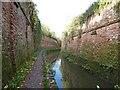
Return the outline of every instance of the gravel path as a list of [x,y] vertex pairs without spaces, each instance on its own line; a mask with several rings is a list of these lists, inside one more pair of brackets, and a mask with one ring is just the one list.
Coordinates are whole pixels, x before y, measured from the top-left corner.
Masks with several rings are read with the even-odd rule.
[[43,70],[42,66],[43,62],[42,61],[42,51],[41,51],[38,56],[36,61],[32,68],[30,73],[26,76],[25,81],[25,82],[22,88],[43,88],[43,81],[42,83],[43,79],[43,75],[42,77],[43,74],[42,70]]

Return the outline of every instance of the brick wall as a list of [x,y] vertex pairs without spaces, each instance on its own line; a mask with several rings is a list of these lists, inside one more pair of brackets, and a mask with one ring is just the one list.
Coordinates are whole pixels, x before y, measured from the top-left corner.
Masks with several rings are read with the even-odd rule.
[[[45,37],[41,37],[42,35],[41,32],[41,24],[39,20],[39,19],[35,22],[31,20],[34,19],[30,16],[31,11],[29,10],[33,10],[33,6],[31,2],[2,2],[2,8],[0,8],[2,12],[0,12],[1,15],[2,13],[2,40],[3,38],[2,47],[2,66],[3,64],[2,71],[2,79],[3,87],[7,82],[7,81],[11,79],[11,77],[15,74],[16,70],[22,67],[22,65],[24,65],[26,61],[32,60],[32,56],[35,51],[40,50],[40,48],[41,46],[46,47],[55,47],[58,45],[56,40],[43,36]],[[36,23],[35,27],[34,24],[34,23]],[[36,18],[38,18],[37,15]],[[42,38],[42,42],[41,39],[41,38]],[[42,43],[42,46],[41,44]]]
[[[74,33],[73,37],[65,37],[65,38],[62,43],[62,49],[65,50],[65,46],[67,46],[67,51],[71,52],[76,55],[77,54],[79,53],[79,55],[85,58],[90,59],[97,61],[98,59],[98,62],[100,57],[99,55],[103,53],[104,53],[104,57],[105,59],[110,61],[110,59],[106,59],[111,56],[112,50],[111,53],[110,54],[110,50],[113,48],[116,50],[113,50],[114,53],[112,55],[113,55],[112,57],[116,58],[114,60],[118,60],[116,55],[118,51],[117,50],[117,46],[114,45],[118,45],[118,40],[119,28],[120,30],[119,25],[120,19],[118,15],[118,11],[117,13],[115,13],[114,8],[109,6],[105,6],[104,8],[100,10],[100,12],[93,15],[90,19],[85,22],[82,28],[81,32],[82,34],[80,39],[79,36],[79,32],[74,32]],[[119,20],[118,22],[112,23],[108,25],[107,24],[113,21]],[[92,35],[93,32],[96,32],[96,35]],[[103,27],[101,27],[98,26],[102,26]],[[100,27],[99,28],[98,28],[96,27]],[[102,57],[101,59],[103,59]]]
[[[20,3],[19,4],[14,2],[2,2],[2,10],[1,9],[0,11],[2,11],[2,35],[3,40],[2,45],[3,45],[2,52],[2,57],[3,55],[2,62],[2,66],[3,64],[2,71],[2,76],[3,85],[13,76],[16,69],[21,67],[25,62],[31,60],[31,56],[34,52],[35,50],[34,43],[34,39],[33,35],[34,33],[33,31],[30,23],[31,23],[28,11],[29,11],[28,4],[28,2]],[[40,40],[38,43],[40,44]],[[41,45],[37,46],[40,47],[40,46]]]
[[45,36],[43,36],[41,42],[41,47],[48,48],[50,48],[59,47],[59,46],[56,40],[53,39],[49,37]]
[[[90,19],[86,21],[81,29],[82,30],[76,30],[73,34],[72,32],[73,35],[68,36],[70,37],[65,37],[63,41],[62,42],[62,51],[68,52],[69,53],[80,57],[84,59],[82,60],[87,60],[88,62],[86,65],[90,64],[89,65],[89,66],[94,73],[98,73],[97,71],[99,70],[99,76],[102,75],[101,77],[115,84],[120,84],[120,78],[118,77],[120,73],[118,73],[119,67],[119,46],[120,22],[120,17],[119,11],[120,13],[120,8],[119,6],[118,12],[115,12],[113,7],[107,6],[104,7],[104,8],[100,10],[100,12],[93,15]],[[100,69],[98,68],[102,66],[99,66],[94,65],[94,61],[95,63],[99,63],[99,65],[105,65],[111,67],[117,67],[117,69],[113,69],[115,70],[113,72],[109,72],[109,70],[105,71],[104,69],[98,70]],[[78,32],[75,32],[77,31],[80,31]],[[90,63],[91,62],[93,63]]]

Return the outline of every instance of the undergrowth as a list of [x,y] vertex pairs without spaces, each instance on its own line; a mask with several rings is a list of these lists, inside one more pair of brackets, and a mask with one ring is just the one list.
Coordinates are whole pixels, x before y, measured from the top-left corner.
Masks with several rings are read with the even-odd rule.
[[44,88],[50,88],[48,79],[46,78],[47,74],[48,67],[46,66],[46,62],[44,56],[42,56],[43,62],[43,82]]
[[33,65],[35,60],[36,60],[36,58],[39,53],[39,51],[35,52],[32,56],[32,60],[25,62],[25,63],[21,68],[17,69],[17,71],[15,75],[11,78],[12,79],[8,81],[8,83],[4,88],[4,89],[9,88],[20,88],[24,82],[25,77],[27,73],[29,73],[30,70]]

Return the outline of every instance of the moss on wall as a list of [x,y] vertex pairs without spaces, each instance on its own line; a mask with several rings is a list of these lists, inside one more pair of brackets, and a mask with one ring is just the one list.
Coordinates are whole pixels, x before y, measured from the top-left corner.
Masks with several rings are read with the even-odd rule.
[[[40,49],[41,31],[41,25],[39,19],[38,20],[37,15],[33,17],[34,19],[35,17],[36,21],[30,21],[30,13],[27,12],[31,10],[31,8],[28,8],[30,4],[32,5],[33,3],[26,2],[22,3],[16,2],[11,2],[5,3],[7,2],[2,2],[3,4],[2,11],[3,17],[2,21],[3,21],[2,29],[3,41],[2,46],[3,44],[2,51],[2,70],[3,76],[2,81],[3,87],[7,82],[7,81],[11,79],[15,74],[15,72],[13,75],[13,65],[11,62],[15,62],[14,63],[16,67],[15,70],[18,71],[16,70],[20,68],[26,63],[24,62],[28,61],[32,60],[32,57],[31,57],[34,52]],[[14,56],[14,60],[11,59],[11,60],[12,61],[10,62],[11,54]],[[31,22],[36,24],[35,25],[33,29],[31,23]],[[14,50],[9,49],[9,45],[10,47]],[[11,35],[12,32],[13,38]],[[25,14],[25,10],[27,11]],[[11,8],[8,7],[11,6]],[[9,17],[12,16],[12,18]],[[10,41],[13,40],[13,42]],[[11,53],[12,51],[14,53]],[[16,5],[17,3],[17,7]],[[34,12],[36,12],[35,10]],[[12,21],[12,25],[11,23]],[[11,27],[13,28],[10,28]],[[36,36],[33,36],[34,35]]]
[[80,56],[76,56],[69,52],[63,52],[62,50],[61,55],[61,56],[63,59],[64,60],[68,61],[70,63],[79,65],[80,67],[81,68],[86,71],[93,74],[98,77],[105,80],[110,82],[111,83],[115,85],[118,85],[116,84],[120,85],[120,83],[118,81],[119,76],[118,75],[118,69],[119,69],[117,64],[115,67],[114,67],[110,65],[102,63],[97,62],[92,60],[87,59]]
[[118,45],[116,44],[113,44],[109,45],[106,49],[106,47],[102,49],[102,48],[98,51],[98,55],[97,53],[95,60],[96,58],[96,61],[100,62],[98,63],[103,63],[103,64],[116,66],[117,63],[118,65]]

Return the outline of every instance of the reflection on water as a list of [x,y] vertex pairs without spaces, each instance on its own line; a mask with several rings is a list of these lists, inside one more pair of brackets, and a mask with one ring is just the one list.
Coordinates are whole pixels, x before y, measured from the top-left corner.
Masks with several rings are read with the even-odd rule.
[[113,88],[113,84],[112,86],[109,82],[104,81],[99,78],[94,76],[91,74],[87,72],[82,70],[79,65],[70,63],[68,61],[64,60],[62,60],[63,75],[63,79],[64,78],[69,82],[70,86],[70,88]]
[[61,59],[57,59],[55,62],[55,64],[52,69],[55,71],[55,76],[54,77],[57,84],[58,88],[63,88],[62,78],[62,74],[60,70],[61,63]]
[[[58,88],[63,88],[62,78],[63,78],[68,81],[69,85],[69,88],[113,88],[113,85],[111,83],[104,81],[97,77],[96,77],[89,73],[81,69],[79,65],[70,63],[68,61],[61,59],[57,59],[59,54],[59,52],[57,53],[53,53],[49,55],[47,55],[47,61],[50,65],[51,64],[54,62],[54,66],[51,68],[55,71],[55,75],[54,78],[57,84]],[[61,73],[60,69],[60,65],[63,71],[63,73]]]
[[59,52],[54,52],[56,53],[51,53],[46,55],[46,57],[47,63],[51,64],[58,58],[59,54]]

